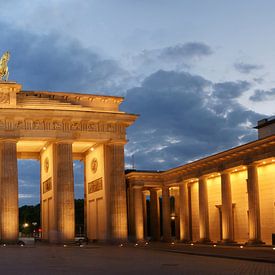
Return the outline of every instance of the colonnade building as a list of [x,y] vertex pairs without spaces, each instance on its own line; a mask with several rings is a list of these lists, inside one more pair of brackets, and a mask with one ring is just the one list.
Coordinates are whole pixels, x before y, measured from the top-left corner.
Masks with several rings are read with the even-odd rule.
[[143,241],[148,239],[170,241],[172,237],[182,241],[214,242],[219,241],[226,243],[239,242],[248,242],[252,244],[271,243],[275,237],[275,118],[268,119],[258,122],[259,140],[162,172],[134,171],[124,174],[124,146],[127,142],[126,128],[134,123],[138,115],[124,113],[118,108],[124,99],[119,97],[71,93],[40,91],[22,91],[21,85],[15,82],[0,81],[0,241],[5,242],[18,240],[18,174],[17,159],[35,159],[40,161],[40,193],[42,238],[50,242],[63,242],[72,241],[75,236],[74,185],[73,168],[73,160],[81,160],[84,164],[84,201],[85,233],[89,240],[110,241],[121,241],[132,240]]
[[183,242],[199,242],[203,243],[218,242],[222,243],[275,244],[275,117],[258,121],[258,140],[228,150],[166,171],[130,171],[126,174],[128,203],[129,236],[136,241],[148,239],[170,241],[175,238]]

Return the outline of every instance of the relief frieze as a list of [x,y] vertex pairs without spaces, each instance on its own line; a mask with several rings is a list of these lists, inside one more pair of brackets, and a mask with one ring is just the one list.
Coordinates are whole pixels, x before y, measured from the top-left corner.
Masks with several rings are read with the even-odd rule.
[[125,134],[125,126],[120,124],[112,123],[95,122],[87,121],[68,121],[54,120],[30,119],[20,120],[4,119],[0,119],[0,130],[51,130],[68,131],[91,132],[108,132],[112,133]]

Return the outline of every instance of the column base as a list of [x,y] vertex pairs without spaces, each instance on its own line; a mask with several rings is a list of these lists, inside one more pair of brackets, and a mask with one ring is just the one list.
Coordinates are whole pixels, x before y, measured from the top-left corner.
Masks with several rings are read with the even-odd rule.
[[162,241],[165,242],[171,242],[172,240],[172,238],[163,238]]
[[196,243],[201,244],[212,244],[213,243],[210,239],[204,238],[202,239],[201,239]]
[[184,239],[180,240],[180,243],[186,243],[187,244],[192,243],[192,241],[188,239]]
[[260,240],[249,240],[246,244],[246,245],[251,246],[260,246],[265,244],[266,243]]
[[225,245],[237,245],[237,242],[234,241],[229,239],[225,239],[225,240],[218,241],[218,244]]

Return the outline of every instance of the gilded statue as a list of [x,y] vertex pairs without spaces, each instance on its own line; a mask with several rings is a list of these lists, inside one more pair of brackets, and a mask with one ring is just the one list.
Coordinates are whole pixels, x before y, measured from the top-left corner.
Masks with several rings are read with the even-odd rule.
[[0,80],[3,80],[8,81],[9,73],[7,64],[9,60],[10,56],[10,54],[8,51],[4,53],[0,60]]

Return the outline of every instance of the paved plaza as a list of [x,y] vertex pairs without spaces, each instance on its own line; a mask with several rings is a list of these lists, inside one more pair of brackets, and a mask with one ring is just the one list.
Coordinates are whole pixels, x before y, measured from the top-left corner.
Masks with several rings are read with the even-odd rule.
[[[171,249],[172,245],[160,245],[138,246],[128,245],[121,247],[117,246],[99,245],[90,245],[81,247],[75,246],[57,246],[41,245],[18,247],[20,246],[12,246],[0,247],[0,254],[1,274],[152,274],[253,274],[275,274],[275,258],[271,247],[263,254],[270,259],[270,263],[257,261],[257,255],[261,255],[264,250],[258,249],[254,255],[250,255],[251,260],[228,259],[228,258],[213,257],[215,253],[219,254],[219,250],[213,253],[211,251],[212,247],[198,247],[194,249],[184,246],[174,247],[172,250],[177,251],[177,253],[166,251]],[[206,254],[212,255],[212,257],[208,256],[188,255],[188,251],[198,255],[200,251]],[[238,248],[227,248],[228,256],[232,250],[238,251]],[[236,258],[239,253],[235,253]]]

